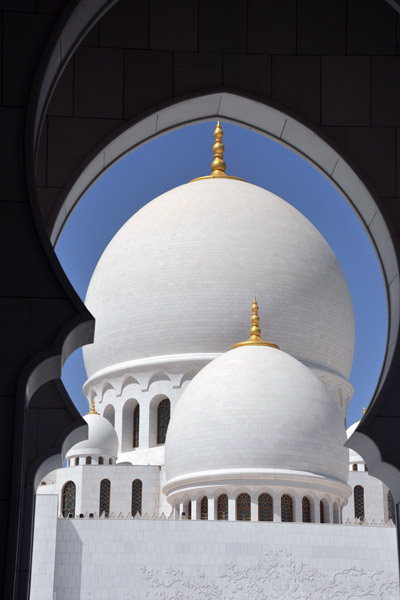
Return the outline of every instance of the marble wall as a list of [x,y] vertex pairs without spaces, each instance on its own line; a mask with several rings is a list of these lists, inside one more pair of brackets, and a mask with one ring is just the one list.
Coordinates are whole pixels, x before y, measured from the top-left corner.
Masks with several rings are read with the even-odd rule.
[[139,600],[146,599],[181,600],[242,599],[263,600],[267,598],[308,599],[336,597],[345,599],[361,596],[369,600],[398,598],[396,531],[394,527],[372,527],[365,525],[330,525],[290,523],[191,521],[155,519],[57,519],[57,497],[41,495],[37,501],[38,526],[35,535],[31,600]]

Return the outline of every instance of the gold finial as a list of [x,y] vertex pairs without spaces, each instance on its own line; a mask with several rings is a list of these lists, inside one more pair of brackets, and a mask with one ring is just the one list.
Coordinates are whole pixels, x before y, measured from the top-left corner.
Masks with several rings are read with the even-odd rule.
[[222,142],[223,136],[223,131],[219,120],[214,133],[215,142],[213,146],[214,159],[211,165],[212,172],[215,177],[225,177],[226,164],[223,158],[225,148],[224,147]]
[[248,340],[243,342],[238,343],[233,346],[232,345],[232,349],[243,346],[255,345],[262,346],[267,346],[279,349],[279,346],[271,342],[267,342],[261,339],[261,332],[259,326],[259,320],[258,311],[259,309],[255,295],[252,306],[251,328],[250,331],[250,336]]
[[95,410],[95,398],[93,397],[91,404],[91,409],[88,414],[98,414],[96,415],[100,414]]
[[240,178],[226,175],[226,164],[223,158],[225,149],[222,142],[223,136],[223,131],[220,122],[218,120],[214,133],[215,142],[213,148],[214,158],[211,164],[212,171],[210,175],[197,178],[191,181],[196,181],[206,179],[220,178],[231,179],[242,181],[245,181]]
[[365,405],[363,408],[363,417],[365,415],[366,411]]

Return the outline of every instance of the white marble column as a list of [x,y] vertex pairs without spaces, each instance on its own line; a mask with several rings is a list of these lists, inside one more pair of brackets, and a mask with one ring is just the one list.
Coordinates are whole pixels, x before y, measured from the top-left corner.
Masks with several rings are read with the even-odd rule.
[[228,498],[228,520],[231,521],[235,521],[236,519],[236,500],[233,498]]
[[216,518],[215,512],[216,500],[213,498],[208,498],[208,520],[215,520]]
[[293,518],[294,516],[294,522],[302,522],[302,496],[296,496],[293,498],[294,506],[294,513]]
[[274,494],[273,499],[273,521],[276,522],[281,522],[281,494]]
[[258,521],[258,497],[256,497],[251,499],[251,521]]

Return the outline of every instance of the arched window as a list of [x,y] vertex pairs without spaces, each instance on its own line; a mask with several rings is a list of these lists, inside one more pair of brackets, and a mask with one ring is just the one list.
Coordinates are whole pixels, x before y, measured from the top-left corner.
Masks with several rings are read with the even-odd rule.
[[367,472],[368,470],[368,468],[366,464],[364,464],[364,471]]
[[79,464],[79,457],[76,457],[75,460],[75,466],[78,466]]
[[157,411],[157,444],[164,444],[165,442],[168,426],[170,418],[170,400],[167,398],[160,402]]
[[103,479],[100,484],[100,490],[99,511],[99,515],[106,513],[110,513],[110,496],[111,484],[109,479]]
[[273,501],[270,495],[266,493],[261,493],[258,499],[258,521],[273,521]]
[[241,493],[236,500],[236,520],[251,521],[251,500],[249,494],[245,493]]
[[74,518],[75,514],[76,487],[73,481],[69,481],[63,486],[62,499],[62,514],[65,519],[71,514]]
[[109,465],[112,465],[113,463],[113,459],[111,458],[109,458]]
[[191,520],[192,516],[192,504],[190,500],[189,499],[188,504],[187,519],[190,520]]
[[218,497],[217,504],[217,520],[228,520],[228,498],[226,494],[223,494]]
[[92,457],[88,456],[87,458],[86,456],[86,465],[91,465],[92,463]]
[[354,487],[354,500],[355,518],[362,519],[364,519],[365,515],[364,506],[364,489],[362,486],[358,485]]
[[303,497],[302,500],[302,521],[305,523],[311,523],[311,505],[310,501],[307,497]]
[[103,465],[104,464],[104,460],[103,457],[99,457],[98,462],[99,465]]
[[139,446],[139,431],[140,413],[140,409],[139,404],[137,404],[133,412],[133,439],[132,446],[135,448]]
[[320,502],[320,523],[325,523],[325,513],[324,504],[322,500]]
[[396,523],[396,516],[395,505],[393,497],[391,491],[388,491],[387,497],[388,507],[388,518],[392,520],[395,525]]
[[134,517],[138,512],[141,516],[142,510],[142,481],[137,479],[132,482],[132,496],[131,513]]
[[357,464],[353,464],[352,469],[354,471],[358,471],[358,466]]
[[201,520],[208,520],[208,498],[205,496],[204,496],[201,501],[200,510],[200,516]]
[[284,522],[293,522],[293,501],[291,497],[287,494],[283,494],[281,498],[281,521]]

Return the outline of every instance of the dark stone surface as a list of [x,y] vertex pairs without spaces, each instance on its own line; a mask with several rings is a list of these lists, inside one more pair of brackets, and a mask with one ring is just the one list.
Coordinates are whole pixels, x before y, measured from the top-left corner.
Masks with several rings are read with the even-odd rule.
[[48,115],[53,116],[73,116],[73,89],[74,84],[73,75],[73,71],[74,61],[71,61],[67,66],[62,75],[56,87],[50,102],[47,112]]
[[106,48],[87,48],[79,48],[74,57],[74,115],[78,117],[94,117],[118,119],[123,118],[123,53],[122,49]]
[[153,106],[172,97],[173,91],[173,54],[169,52],[143,51],[125,50],[124,78],[124,118],[128,119],[145,111],[148,107]]
[[396,196],[396,132],[395,128],[376,127],[348,127],[346,134],[346,147],[347,153],[355,159],[362,172],[366,174],[368,178],[380,196]]
[[262,97],[269,97],[271,92],[271,57],[261,54],[257,55],[245,54],[225,54],[223,57],[223,85],[228,88],[235,89]]
[[322,58],[321,122],[323,126],[370,125],[370,57],[343,57],[327,56]]
[[150,49],[159,50],[194,51],[198,49],[198,11],[199,9],[197,0],[170,0],[168,3],[163,0],[150,0],[150,39],[149,43]]
[[302,115],[311,122],[318,125],[320,121],[321,99],[320,100],[321,80],[321,61],[320,57],[307,56],[274,56],[272,60],[272,98],[277,102],[294,110],[294,112]]
[[[63,187],[67,182],[74,169],[85,157],[101,140],[119,126],[120,121],[102,119],[98,119],[65,117],[48,117],[48,171],[47,182],[50,187]],[[58,151],[59,144],[61,139],[63,148],[63,160],[60,162]]]
[[315,0],[298,0],[297,5],[297,53],[302,54],[341,55],[345,54],[346,32],[346,0],[337,0],[334,2]]
[[199,50],[209,52],[221,51],[228,52],[241,52],[247,50],[247,4],[246,0],[220,0],[217,5],[211,0],[201,0],[199,3]]
[[203,89],[211,88],[216,88],[222,85],[222,55],[218,53],[180,53],[178,52],[174,54],[174,95],[178,96]]
[[59,15],[63,10],[67,4],[69,0],[37,0],[36,3],[37,8],[37,12],[47,14],[54,14]]
[[387,2],[379,0],[348,0],[347,7],[347,42],[346,46],[347,54],[354,55],[361,54],[368,55],[375,54],[380,55],[391,54],[395,54],[396,38],[396,14]]
[[381,57],[377,56],[371,58],[372,63],[371,74],[371,124],[384,126],[393,125],[400,125],[400,112],[399,108],[400,102],[400,88],[399,84],[400,76],[400,57]]
[[[47,38],[57,17],[50,15],[42,15],[10,12],[3,15],[3,103],[8,106],[24,106],[27,102],[36,66],[35,56],[41,53]],[[23,40],[24,51],[21,51],[21,44]]]
[[19,201],[24,193],[24,182],[21,176],[21,164],[23,160],[24,152],[24,135],[25,113],[23,109],[16,108],[1,107],[0,116],[1,146],[3,150],[1,155],[0,166],[0,200],[7,201]]
[[248,0],[248,51],[251,52],[269,54],[294,54],[296,51],[296,0],[281,0],[278,2],[275,0]]
[[120,0],[101,20],[99,26],[99,40],[100,46],[120,48],[148,48],[148,26],[149,0]]

